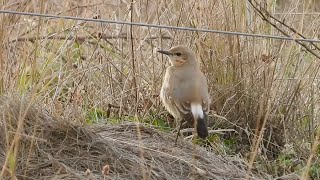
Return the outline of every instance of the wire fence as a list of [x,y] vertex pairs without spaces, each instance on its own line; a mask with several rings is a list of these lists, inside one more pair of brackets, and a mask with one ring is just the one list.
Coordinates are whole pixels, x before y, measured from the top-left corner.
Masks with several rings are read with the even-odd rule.
[[48,18],[55,19],[65,19],[82,21],[93,22],[101,23],[116,24],[130,25],[137,26],[153,28],[168,29],[176,30],[189,31],[198,32],[215,33],[228,35],[241,36],[251,37],[262,38],[267,38],[283,40],[296,41],[301,42],[320,43],[320,39],[311,39],[297,38],[286,36],[278,36],[262,34],[257,34],[240,32],[226,31],[209,29],[197,28],[185,27],[171,26],[163,25],[151,24],[136,22],[131,22],[121,21],[111,20],[101,19],[87,18],[71,16],[67,16],[48,14],[35,13],[27,12],[23,12],[7,10],[0,10],[0,13],[5,14],[12,14],[19,15],[32,16]]

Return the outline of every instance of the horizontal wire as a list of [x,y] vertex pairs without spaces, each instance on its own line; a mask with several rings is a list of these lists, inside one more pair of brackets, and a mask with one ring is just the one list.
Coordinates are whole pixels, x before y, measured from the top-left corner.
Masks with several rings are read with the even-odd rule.
[[6,10],[0,10],[0,13],[7,14],[25,15],[29,16],[46,17],[44,18],[64,19],[75,20],[86,21],[104,23],[115,24],[119,24],[130,25],[148,27],[164,29],[171,29],[180,30],[191,31],[200,32],[215,33],[231,35],[245,36],[250,37],[266,38],[277,39],[295,41],[300,41],[309,42],[320,43],[320,39],[306,39],[289,37],[281,36],[276,36],[261,34],[254,34],[239,32],[225,31],[208,29],[184,27],[171,26],[163,25],[150,24],[144,23],[134,22],[118,21],[112,20],[98,19],[86,18],[70,16],[66,16],[47,14],[35,13]]

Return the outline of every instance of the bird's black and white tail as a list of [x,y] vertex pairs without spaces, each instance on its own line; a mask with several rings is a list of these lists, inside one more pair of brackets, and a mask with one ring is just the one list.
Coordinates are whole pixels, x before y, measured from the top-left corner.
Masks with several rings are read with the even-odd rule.
[[202,106],[201,104],[193,104],[192,102],[191,106],[191,110],[193,117],[196,122],[196,127],[198,136],[201,138],[206,138],[208,135],[208,130],[206,122],[207,120],[207,114],[203,111]]

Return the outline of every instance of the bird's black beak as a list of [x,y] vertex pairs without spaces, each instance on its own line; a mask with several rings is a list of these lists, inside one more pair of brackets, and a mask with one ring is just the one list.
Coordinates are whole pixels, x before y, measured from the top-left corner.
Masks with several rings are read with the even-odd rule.
[[172,55],[173,54],[168,51],[162,50],[158,50],[157,52],[168,55]]

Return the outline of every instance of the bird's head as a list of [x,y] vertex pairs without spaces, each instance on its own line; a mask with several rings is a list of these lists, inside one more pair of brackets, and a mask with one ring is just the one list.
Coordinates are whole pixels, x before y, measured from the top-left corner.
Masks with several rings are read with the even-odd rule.
[[187,47],[180,45],[178,46],[172,47],[171,49],[167,50],[158,50],[158,52],[163,54],[168,55],[169,58],[172,65],[180,67],[180,66],[189,65],[197,65],[198,63],[196,59],[196,55],[195,54],[192,50]]

